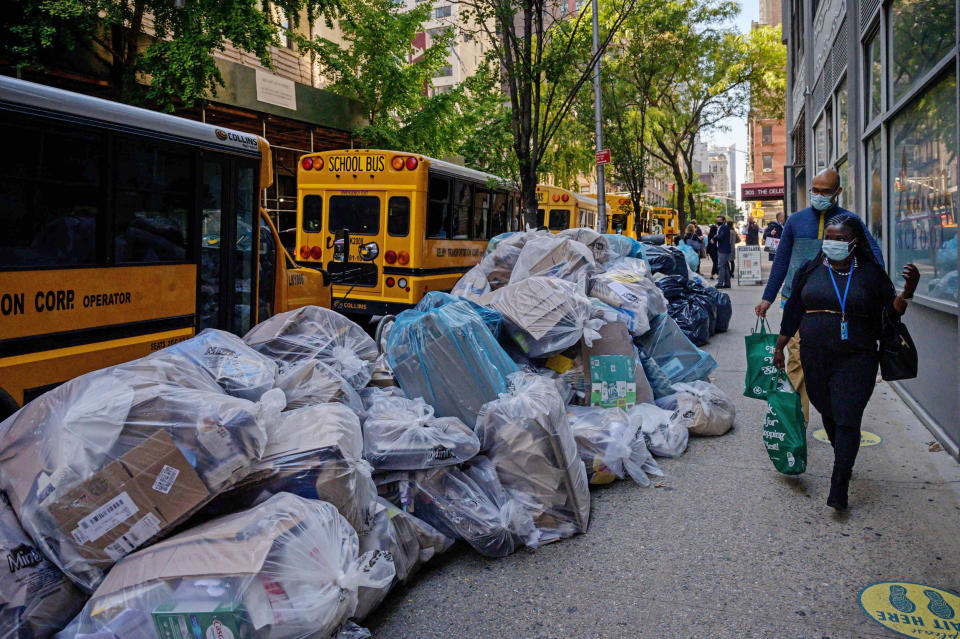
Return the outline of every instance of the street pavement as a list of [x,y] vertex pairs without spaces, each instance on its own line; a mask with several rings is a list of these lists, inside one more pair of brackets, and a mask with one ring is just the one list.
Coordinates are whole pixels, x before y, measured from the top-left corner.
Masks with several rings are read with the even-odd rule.
[[[908,581],[960,592],[960,464],[931,444],[935,440],[886,383],[879,382],[864,419],[864,428],[882,437],[882,444],[861,449],[851,485],[849,512],[837,516],[826,504],[833,455],[828,445],[809,438],[808,471],[795,479],[778,474],[766,455],[760,435],[766,403],[742,396],[745,362],[743,336],[753,329],[760,285],[736,285],[729,291],[735,311],[729,332],[714,337],[706,348],[720,364],[712,379],[737,403],[735,430],[720,438],[692,438],[688,451],[677,460],[657,460],[666,476],[660,487],[641,488],[629,480],[592,491],[592,517],[587,534],[498,560],[483,558],[461,544],[424,568],[411,584],[394,591],[366,623],[376,638],[644,638],[738,638],[843,639],[899,636],[868,618],[858,603],[859,590],[878,581]],[[820,418],[812,408],[808,433],[823,427]],[[780,309],[770,309],[773,331],[779,328]]]

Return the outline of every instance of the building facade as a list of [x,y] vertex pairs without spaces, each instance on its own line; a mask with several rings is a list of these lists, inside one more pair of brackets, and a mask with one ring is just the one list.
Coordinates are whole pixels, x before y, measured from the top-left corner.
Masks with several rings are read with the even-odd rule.
[[[446,64],[439,69],[429,90],[432,95],[449,92],[475,73],[484,60],[489,48],[487,44],[489,39],[483,29],[465,19],[461,15],[462,7],[455,0],[441,0],[432,7],[429,18],[424,24],[425,36],[421,43],[423,47],[432,46],[434,39],[446,31],[452,32],[452,40],[449,47]],[[419,4],[423,0],[405,0],[404,4],[409,9]]]
[[920,371],[917,379],[891,383],[949,452],[957,457],[960,443],[960,310],[958,306],[958,239],[957,235],[958,179],[958,19],[960,4],[953,0],[783,0],[784,33],[788,48],[787,81],[787,209],[794,210],[806,206],[811,176],[832,165],[839,171],[843,188],[841,203],[861,215],[880,244],[894,285],[903,285],[899,273],[906,262],[916,263],[921,273],[920,284],[905,320],[919,350]]

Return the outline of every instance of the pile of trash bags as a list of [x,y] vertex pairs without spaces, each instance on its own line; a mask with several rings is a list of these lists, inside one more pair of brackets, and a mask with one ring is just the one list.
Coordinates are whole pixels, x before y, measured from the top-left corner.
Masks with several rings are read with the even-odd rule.
[[492,239],[484,256],[450,293],[432,292],[382,330],[379,344],[353,321],[329,309],[304,307],[269,318],[242,337],[211,329],[146,357],[82,375],[36,398],[0,425],[0,543],[6,546],[11,570],[0,574],[0,636],[36,639],[167,639],[172,636],[231,636],[252,639],[358,638],[370,635],[358,625],[396,585],[411,580],[421,565],[459,543],[492,559],[589,532],[592,488],[628,479],[641,488],[665,475],[657,460],[685,454],[692,436],[720,436],[734,425],[735,411],[728,397],[707,380],[717,363],[698,347],[702,337],[725,329],[731,312],[728,298],[688,274],[681,251],[577,228],[555,235],[543,230],[508,234]]

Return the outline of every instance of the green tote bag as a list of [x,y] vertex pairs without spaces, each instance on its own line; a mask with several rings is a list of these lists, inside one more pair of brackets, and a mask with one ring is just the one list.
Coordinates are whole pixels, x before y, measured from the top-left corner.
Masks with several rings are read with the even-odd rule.
[[773,357],[778,335],[770,332],[765,318],[759,318],[751,334],[744,336],[747,366],[745,382],[744,396],[752,398],[763,399],[767,396],[767,391],[773,384],[777,371],[773,364]]
[[782,371],[778,371],[774,378],[774,384],[768,389],[766,394],[767,408],[762,431],[764,444],[768,454],[776,469],[783,474],[796,475],[805,472],[807,459],[806,427],[802,410],[801,399],[786,376]]

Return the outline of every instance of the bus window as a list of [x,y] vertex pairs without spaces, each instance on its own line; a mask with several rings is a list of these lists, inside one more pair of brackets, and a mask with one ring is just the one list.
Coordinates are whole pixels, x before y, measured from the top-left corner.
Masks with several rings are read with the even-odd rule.
[[508,217],[507,208],[508,202],[506,193],[502,191],[496,191],[493,195],[491,207],[489,233],[490,238],[506,231]]
[[455,185],[450,228],[450,237],[453,239],[466,239],[469,237],[472,202],[472,189],[470,184],[464,181],[456,180]]
[[612,229],[614,233],[623,233],[626,229],[626,225],[627,215],[623,214],[615,214],[611,216],[611,221]]
[[131,138],[117,137],[117,189],[115,193],[114,246],[117,263],[181,262],[186,260],[188,244],[188,223],[193,201],[193,163],[189,154],[172,152],[152,142]]
[[544,226],[545,217],[545,213],[544,209],[537,209],[537,221],[536,223],[538,229]]
[[471,239],[478,239],[483,240],[488,239],[487,234],[488,219],[491,201],[491,194],[487,190],[480,187],[475,187],[473,211]]
[[390,236],[402,237],[408,235],[409,231],[410,213],[410,201],[408,197],[402,196],[395,196],[390,198],[388,202],[387,225],[387,231]]
[[[566,229],[569,227],[570,215],[570,211],[562,209],[551,209],[549,217],[549,229],[552,231],[557,231]],[[539,222],[539,213],[538,215],[538,224]]]
[[254,214],[257,198],[255,167],[251,165],[241,165],[237,167],[236,180],[237,187],[235,192],[236,230],[234,274],[235,278],[235,296],[233,302],[232,332],[241,335],[246,333],[252,326],[254,284],[254,236],[257,229],[254,225]]
[[446,233],[451,184],[451,178],[439,176],[430,176],[428,191],[428,204],[426,230],[426,236],[430,238],[439,238],[446,237]]
[[375,235],[379,233],[380,210],[380,198],[376,196],[345,196],[337,195],[329,198],[329,222],[328,231],[332,233],[343,228],[348,229],[352,234],[367,235]]
[[277,250],[275,238],[266,222],[260,219],[259,248],[258,299],[257,323],[264,321],[273,315],[273,304],[274,300]]
[[322,196],[316,195],[305,195],[303,201],[303,216],[302,227],[305,232],[314,233],[322,232],[323,224],[323,200]]
[[98,263],[97,239],[103,211],[104,193],[102,174],[105,146],[104,136],[75,129],[69,135],[52,126],[45,130],[29,126],[20,116],[5,113],[0,124],[0,135],[15,152],[5,154],[0,161],[0,200],[4,207],[5,232],[0,240],[0,267],[71,266]]
[[221,217],[223,197],[222,187],[223,179],[223,162],[207,160],[203,164],[203,183],[201,187],[202,201],[202,232],[200,254],[199,279],[200,293],[198,297],[198,329],[217,328],[219,320],[220,296],[220,284]]

